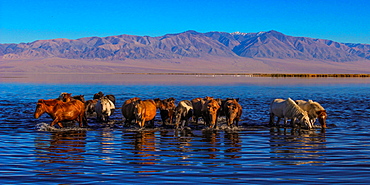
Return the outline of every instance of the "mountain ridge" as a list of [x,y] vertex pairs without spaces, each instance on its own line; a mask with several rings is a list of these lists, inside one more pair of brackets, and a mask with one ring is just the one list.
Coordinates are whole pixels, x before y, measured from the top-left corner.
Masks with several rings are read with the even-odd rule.
[[116,60],[121,61],[129,59],[170,59],[193,58],[200,59],[210,57],[224,57],[232,59],[243,58],[294,59],[312,61],[349,62],[363,60],[370,60],[370,44],[346,43],[342,43],[324,39],[318,39],[306,37],[297,37],[289,36],[274,30],[265,32],[249,33],[244,33],[236,32],[232,33],[222,32],[212,32],[202,33],[191,30],[181,33],[169,34],[156,37],[128,35],[122,35],[102,37],[87,37],[76,39],[61,39],[39,40],[30,43],[10,44],[0,44],[0,57],[5,60],[14,59],[48,58],[81,59],[108,60]]

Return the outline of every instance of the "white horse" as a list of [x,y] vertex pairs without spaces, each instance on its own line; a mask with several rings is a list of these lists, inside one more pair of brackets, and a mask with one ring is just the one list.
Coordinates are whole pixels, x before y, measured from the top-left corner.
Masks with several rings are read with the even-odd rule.
[[296,100],[297,105],[307,112],[311,122],[313,125],[316,121],[316,119],[319,119],[319,122],[322,127],[322,128],[326,128],[326,122],[327,114],[325,109],[317,102],[315,102],[311,100],[306,101],[302,100]]
[[293,121],[290,123],[294,124],[298,118],[298,120],[299,124],[307,126],[310,130],[313,126],[310,121],[307,112],[302,109],[290,98],[286,99],[288,100],[280,99],[274,99],[270,105],[270,125],[274,125],[274,117],[277,116],[278,118],[276,125],[278,124],[281,118],[284,118],[284,127],[287,123],[288,119],[290,119]]
[[106,121],[108,120],[109,116],[111,116],[115,109],[115,106],[113,102],[106,97],[104,96],[99,99],[95,106],[95,111],[97,115],[97,119],[99,120]]

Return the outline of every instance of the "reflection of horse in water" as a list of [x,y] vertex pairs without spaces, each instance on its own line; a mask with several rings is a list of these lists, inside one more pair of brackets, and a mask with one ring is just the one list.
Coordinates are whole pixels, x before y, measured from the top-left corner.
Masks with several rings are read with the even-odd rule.
[[[155,161],[155,155],[150,153],[156,150],[155,135],[154,131],[137,131],[135,135],[133,136],[134,142],[132,142],[134,146],[134,150],[133,152],[135,155],[135,159],[136,161],[131,163],[138,164],[156,164],[156,163],[152,161]],[[149,172],[147,171],[139,171],[142,172]]]
[[239,153],[241,155],[238,155],[238,152],[241,151],[242,147],[240,138],[238,132],[226,132],[225,130],[225,136],[224,134],[225,140],[224,146],[229,147],[229,148],[225,150],[225,156],[229,158],[235,159],[236,158],[241,158],[242,155]]
[[270,134],[270,143],[271,156],[273,162],[277,165],[298,165],[312,163],[325,163],[325,160],[320,159],[325,155],[326,149],[326,142],[325,131],[319,132],[312,131],[302,132],[297,133],[292,128],[291,132],[287,132],[287,129],[282,129],[285,130],[281,133],[280,128],[276,133],[274,129],[271,129]]
[[217,131],[209,130],[205,130],[201,133],[203,134],[202,137],[204,139],[200,140],[206,143],[204,146],[208,146],[210,148],[204,149],[211,153],[207,154],[209,155],[208,159],[215,159],[217,157],[216,152],[221,150],[219,149],[220,148],[216,145],[221,143],[217,142],[217,138],[219,137],[219,133]]
[[[85,150],[86,142],[86,130],[77,130],[79,131],[56,132],[51,134],[51,139],[49,144],[41,145],[37,146],[36,150],[40,151],[38,157],[37,161],[45,163],[64,163],[67,161],[73,161],[77,162],[82,163],[84,162],[84,158],[83,154],[87,151]],[[41,143],[41,141],[37,141],[36,143]]]

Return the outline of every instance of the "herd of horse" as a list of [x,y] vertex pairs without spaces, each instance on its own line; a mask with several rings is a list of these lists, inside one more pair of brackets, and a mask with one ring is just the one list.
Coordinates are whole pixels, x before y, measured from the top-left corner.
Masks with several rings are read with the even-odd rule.
[[[106,122],[116,109],[121,109],[125,125],[129,126],[136,123],[140,128],[144,128],[146,123],[150,124],[154,128],[154,119],[159,109],[159,111],[163,126],[167,126],[174,125],[176,129],[188,126],[191,119],[198,125],[199,118],[203,119],[205,126],[212,128],[217,128],[217,121],[219,117],[224,116],[229,127],[238,126],[242,115],[242,107],[237,99],[232,98],[222,99],[210,97],[200,98],[195,98],[191,100],[182,100],[176,105],[175,98],[169,98],[162,100],[158,98],[155,99],[143,100],[137,97],[126,100],[120,108],[116,108],[116,101],[114,95],[105,95],[101,92],[95,93],[92,100],[85,101],[84,95],[72,96],[72,93],[61,93],[58,98],[46,100],[42,99],[38,100],[34,116],[37,120],[42,114],[47,113],[53,120],[51,126],[57,124],[62,128],[63,126],[62,121],[77,121],[80,127],[88,127],[87,118],[96,115],[97,120]],[[305,127],[309,129],[314,128],[314,124],[318,118],[321,128],[326,128],[326,120],[327,116],[326,111],[318,102],[299,100],[294,101],[290,98],[286,99],[276,99],[271,102],[270,107],[270,115],[269,126],[278,126],[280,119],[283,118],[285,127],[289,119],[292,127]],[[275,123],[275,117],[279,118]]]

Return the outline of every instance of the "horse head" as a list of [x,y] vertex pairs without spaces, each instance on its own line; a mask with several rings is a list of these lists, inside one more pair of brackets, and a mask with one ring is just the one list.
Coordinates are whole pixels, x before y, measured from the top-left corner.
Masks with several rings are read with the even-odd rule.
[[103,111],[107,113],[108,116],[111,116],[112,112],[112,111],[110,110],[115,109],[114,103],[107,97],[105,96],[100,99],[102,106]]
[[326,128],[327,127],[326,124],[327,115],[326,110],[323,110],[315,112],[317,113],[319,122],[322,128]]
[[175,103],[175,98],[169,98],[165,100],[164,101],[165,109],[168,110],[174,110],[176,108]]
[[42,114],[46,112],[46,108],[44,102],[44,101],[45,100],[41,99],[39,100],[38,101],[36,107],[36,109],[34,113],[34,118],[38,119]]
[[63,101],[53,99],[49,100],[39,99],[37,103],[35,112],[34,113],[34,117],[37,119],[45,112],[49,114],[51,113],[53,108],[61,102]]
[[95,94],[94,93],[93,99],[99,99],[105,95],[100,91],[101,92],[99,92]]
[[135,116],[138,123],[142,120],[142,114],[144,110],[143,106],[141,104],[142,100],[139,100],[132,102],[133,103],[134,111]]
[[84,96],[85,95],[78,95],[71,97],[74,99],[79,100],[84,103],[86,102]]
[[308,127],[308,129],[312,129],[314,127],[312,122],[310,120],[308,115],[306,111],[304,111],[304,113],[303,111],[299,120],[301,125],[304,125]]
[[159,98],[155,98],[154,101],[156,105],[156,108],[159,108],[161,110],[165,108],[165,106],[163,104],[163,100],[162,100]]
[[72,93],[63,93],[61,94],[62,98],[62,101],[65,102],[70,102],[72,99],[72,95],[71,97]]
[[205,111],[205,116],[209,118],[207,119],[210,119],[210,126],[213,127],[216,123],[217,122],[218,110],[220,109],[220,105],[219,104],[216,100],[213,99],[206,102]]

